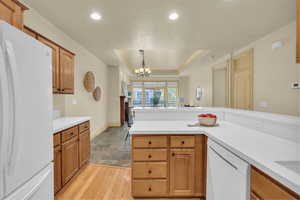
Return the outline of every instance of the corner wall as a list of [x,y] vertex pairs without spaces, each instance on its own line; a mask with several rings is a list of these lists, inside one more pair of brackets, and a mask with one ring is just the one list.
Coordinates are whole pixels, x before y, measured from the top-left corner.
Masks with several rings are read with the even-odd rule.
[[[54,104],[54,108],[60,110],[64,116],[88,116],[92,117],[91,122],[91,134],[92,138],[99,134],[107,128],[107,66],[100,60],[86,49],[71,38],[59,29],[33,9],[25,12],[25,16],[24,23],[31,28],[76,54],[75,61],[75,95],[53,95]],[[100,86],[102,91],[101,98],[99,102],[94,101],[91,93],[86,92],[83,86],[83,80],[84,76],[87,71],[91,71],[94,72],[96,80],[96,86]]]
[[[233,52],[233,55],[237,54],[242,51],[250,48],[254,48],[254,110],[259,111],[293,115],[300,116],[300,89],[291,89],[291,85],[292,81],[300,80],[300,65],[296,64],[296,23],[293,22],[244,47],[239,50]],[[227,59],[230,56],[226,56],[218,60],[209,62],[205,64],[201,64],[201,61],[195,62],[184,71],[183,74],[189,76],[189,100],[190,104],[200,106],[212,106],[212,66],[217,62]],[[204,96],[202,101],[198,102],[194,99],[196,87],[200,87],[204,88]],[[284,43],[283,47],[272,51],[272,43],[279,40],[280,40]],[[261,104],[265,102],[269,105],[266,107],[262,107]]]

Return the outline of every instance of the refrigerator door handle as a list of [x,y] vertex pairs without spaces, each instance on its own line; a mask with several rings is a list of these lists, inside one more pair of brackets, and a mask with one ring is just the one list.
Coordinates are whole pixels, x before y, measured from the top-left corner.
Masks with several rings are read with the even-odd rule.
[[10,117],[9,107],[6,105],[9,105],[9,101],[8,86],[7,74],[5,64],[5,59],[3,50],[1,46],[0,47],[0,199],[4,196],[5,188],[5,175],[6,155],[7,157],[6,150],[7,150],[6,141],[7,134],[5,135],[3,134],[8,133],[9,129],[9,122],[8,120]]
[[18,134],[16,134],[17,106],[18,95],[17,74],[17,66],[16,62],[15,55],[12,43],[6,39],[5,44],[7,56],[8,73],[8,77],[10,80],[9,90],[11,95],[10,104],[11,111],[10,126],[9,139],[8,146],[9,144],[8,153],[8,158],[6,163],[7,165],[7,172],[9,176],[13,173],[15,165],[16,157],[18,150]]

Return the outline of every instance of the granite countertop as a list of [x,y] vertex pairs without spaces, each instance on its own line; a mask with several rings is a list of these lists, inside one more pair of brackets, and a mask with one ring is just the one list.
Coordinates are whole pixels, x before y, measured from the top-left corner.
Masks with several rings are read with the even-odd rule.
[[267,174],[282,184],[299,194],[300,194],[300,174],[297,173],[279,164],[278,161],[300,161],[300,144],[290,140],[284,139],[268,134],[251,129],[228,122],[222,121],[219,122],[219,126],[215,127],[188,127],[188,124],[192,124],[196,122],[182,121],[135,121],[135,122],[130,130],[130,135],[149,134],[205,134],[211,139],[218,143],[232,152],[239,157]]
[[88,121],[92,118],[90,117],[59,117],[61,118],[54,119],[53,122],[53,134],[54,134],[61,131],[69,128],[73,126],[77,125],[86,121]]

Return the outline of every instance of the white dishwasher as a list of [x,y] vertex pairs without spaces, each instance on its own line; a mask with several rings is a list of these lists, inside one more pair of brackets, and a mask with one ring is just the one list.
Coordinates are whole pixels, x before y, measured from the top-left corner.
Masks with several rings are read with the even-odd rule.
[[207,149],[208,147],[207,168],[207,194],[206,200],[250,200],[250,170],[249,164],[239,158],[238,157],[210,139],[209,138]]

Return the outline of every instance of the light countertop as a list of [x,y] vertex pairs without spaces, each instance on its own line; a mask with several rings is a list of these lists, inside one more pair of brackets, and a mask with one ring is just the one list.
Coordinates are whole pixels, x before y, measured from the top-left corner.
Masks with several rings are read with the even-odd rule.
[[195,123],[196,122],[182,121],[135,121],[135,122],[130,130],[130,135],[147,134],[204,134],[213,140],[229,150],[245,161],[261,170],[282,184],[299,194],[300,194],[300,174],[297,173],[276,163],[276,161],[300,161],[300,144],[290,140],[284,139],[268,134],[227,122],[219,121],[219,126],[211,128],[205,127],[189,127],[186,125]]
[[79,124],[90,120],[92,118],[90,117],[62,117],[53,120],[53,134],[69,128],[71,127]]

